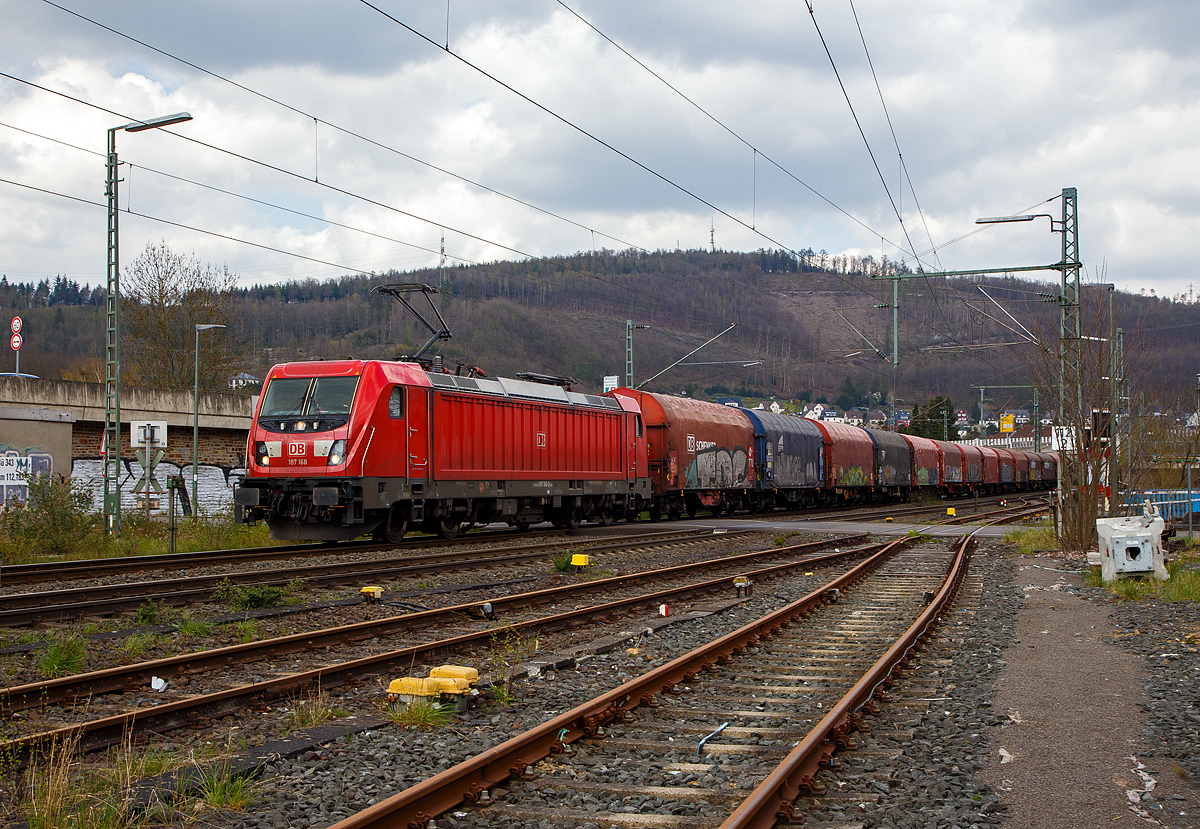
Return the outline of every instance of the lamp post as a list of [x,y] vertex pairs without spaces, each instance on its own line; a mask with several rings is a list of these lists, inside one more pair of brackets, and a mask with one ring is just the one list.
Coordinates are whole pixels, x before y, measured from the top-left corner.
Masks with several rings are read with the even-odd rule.
[[104,531],[120,537],[120,336],[120,318],[118,228],[118,158],[115,145],[115,136],[118,131],[137,132],[171,125],[191,120],[192,116],[184,111],[174,114],[114,127],[107,130],[106,193],[108,203],[107,241],[106,334],[105,425],[103,443],[104,491],[103,495]]
[[192,479],[192,516],[198,515],[198,489],[197,476],[198,454],[198,405],[199,383],[199,357],[200,333],[205,330],[223,328],[228,326],[221,324],[196,324],[195,361],[194,413],[193,450]]

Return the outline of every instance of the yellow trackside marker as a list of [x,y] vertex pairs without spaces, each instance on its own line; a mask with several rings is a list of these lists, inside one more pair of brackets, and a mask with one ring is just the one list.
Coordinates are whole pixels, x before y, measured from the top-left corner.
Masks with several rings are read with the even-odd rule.
[[947,516],[954,516],[956,515],[955,508],[951,507],[947,509]]
[[590,559],[588,555],[584,554],[572,554],[571,565],[576,566],[588,566],[590,563]]

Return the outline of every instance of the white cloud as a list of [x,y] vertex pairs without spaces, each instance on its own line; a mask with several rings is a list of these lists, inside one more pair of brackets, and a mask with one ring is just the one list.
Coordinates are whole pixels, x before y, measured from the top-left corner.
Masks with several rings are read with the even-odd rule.
[[[1193,280],[1189,264],[1200,259],[1197,55],[1187,31],[1200,14],[1185,2],[1158,2],[1131,9],[1116,3],[996,4],[936,0],[920,8],[862,0],[855,6],[930,233],[938,246],[974,230],[973,218],[1021,211],[1072,186],[1079,187],[1081,253],[1119,283],[1175,294]],[[448,251],[485,260],[512,255],[464,233],[541,256],[591,248],[590,232],[457,180],[223,83],[44,4],[13,5],[0,38],[8,72],[122,114],[115,117],[0,78],[0,122],[101,152],[105,130],[122,120],[188,109],[196,119],[176,132],[287,171],[290,175],[155,132],[117,135],[121,158],[137,165],[122,186],[122,204],[149,215],[337,263],[325,267],[131,216],[122,216],[122,245],[128,256],[159,238],[257,281],[432,264],[438,256],[152,175],[152,168],[435,250],[444,224]],[[881,252],[879,236],[904,245],[902,232],[802,3],[649,2],[630,6],[577,2],[571,6],[788,170],[779,172],[556,5],[455,0],[448,36],[452,50],[730,215],[793,248]],[[70,8],[329,122],[600,231],[650,249],[707,246],[711,221],[720,247],[754,249],[772,243],[597,144],[361,4],[201,2],[170,10],[138,0],[75,0]],[[66,274],[94,284],[104,281],[104,210],[1,184],[0,268],[14,280]],[[917,249],[928,248],[924,226],[902,181],[898,159],[848,6],[816,4],[817,19]],[[103,159],[0,127],[0,178],[99,202],[103,200]],[[942,250],[943,266],[968,268],[1053,261],[1060,245],[1041,219],[1034,227],[994,227]],[[441,45],[446,35],[445,9],[395,0],[382,7]],[[868,226],[851,221],[790,177],[789,172]],[[372,200],[426,218],[425,223],[372,204]],[[1058,214],[1054,201],[1037,210]]]

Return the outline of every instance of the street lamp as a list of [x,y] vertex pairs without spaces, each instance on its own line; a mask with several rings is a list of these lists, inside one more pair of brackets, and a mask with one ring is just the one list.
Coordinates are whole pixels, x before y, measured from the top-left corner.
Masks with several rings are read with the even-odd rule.
[[118,131],[137,132],[171,125],[191,120],[192,116],[187,111],[115,127],[107,129],[106,183],[105,193],[108,201],[106,311],[106,404],[103,454],[104,492],[103,496],[104,530],[120,537],[120,369],[120,318],[118,228],[118,160],[115,144],[115,136]]
[[192,483],[192,516],[198,516],[198,492],[197,475],[198,453],[198,405],[199,383],[199,357],[200,333],[205,330],[223,328],[228,326],[221,324],[196,324],[195,363],[194,412]]

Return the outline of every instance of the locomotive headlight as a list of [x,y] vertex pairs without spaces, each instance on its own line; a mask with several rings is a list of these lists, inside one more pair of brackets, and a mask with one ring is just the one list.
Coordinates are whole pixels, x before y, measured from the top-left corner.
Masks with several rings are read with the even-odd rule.
[[262,441],[258,441],[255,445],[255,455],[257,464],[263,466],[269,465],[270,460],[266,443]]
[[340,464],[344,462],[345,440],[336,440],[333,444],[329,452],[327,460],[327,464],[331,466]]

